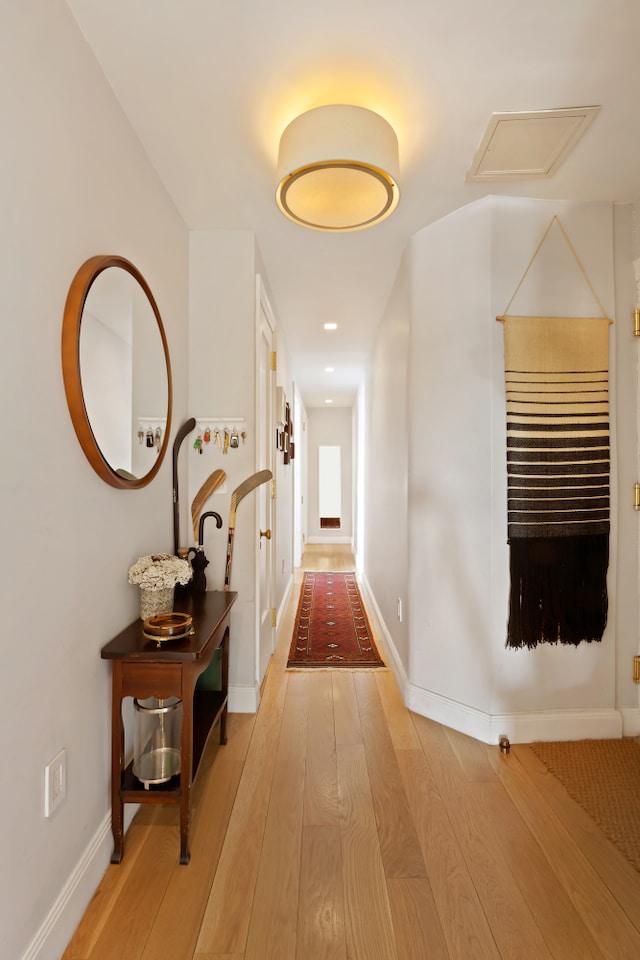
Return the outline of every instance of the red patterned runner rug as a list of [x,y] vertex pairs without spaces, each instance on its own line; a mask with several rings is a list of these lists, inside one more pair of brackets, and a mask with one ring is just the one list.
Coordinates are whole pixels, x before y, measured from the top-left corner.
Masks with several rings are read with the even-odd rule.
[[302,586],[287,667],[379,667],[384,665],[375,646],[354,573],[327,573],[305,572]]

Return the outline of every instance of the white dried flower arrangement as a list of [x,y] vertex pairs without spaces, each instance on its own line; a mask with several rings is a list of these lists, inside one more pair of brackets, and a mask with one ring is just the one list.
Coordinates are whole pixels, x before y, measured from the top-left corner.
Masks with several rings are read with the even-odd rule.
[[192,568],[189,562],[174,555],[162,554],[155,554],[139,558],[129,569],[128,576],[129,583],[138,584],[141,588],[156,590],[174,587],[178,583],[184,585],[192,579]]

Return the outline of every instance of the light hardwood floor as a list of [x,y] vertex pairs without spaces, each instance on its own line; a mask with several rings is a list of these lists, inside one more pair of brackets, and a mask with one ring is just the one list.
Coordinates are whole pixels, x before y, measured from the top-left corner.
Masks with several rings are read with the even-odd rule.
[[[553,960],[638,960],[640,956],[640,877],[525,746],[514,745],[508,755],[405,710],[390,670],[288,672],[285,666],[301,576],[299,572],[256,716],[230,715],[228,744],[210,752],[196,786],[190,865],[179,866],[176,809],[143,807],[127,833],[123,862],[109,868],[64,956],[64,960]],[[306,569],[354,569],[349,549],[314,547],[305,552]]]

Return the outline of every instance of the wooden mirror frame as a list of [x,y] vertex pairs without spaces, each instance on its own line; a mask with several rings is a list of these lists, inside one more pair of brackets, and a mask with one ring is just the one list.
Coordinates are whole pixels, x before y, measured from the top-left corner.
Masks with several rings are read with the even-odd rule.
[[[157,305],[148,284],[134,265],[123,257],[112,255],[98,255],[89,259],[80,267],[71,284],[64,309],[62,333],[62,366],[64,385],[67,402],[74,428],[82,449],[93,468],[103,480],[113,487],[124,489],[136,489],[147,485],[154,477],[162,464],[168,445],[171,424],[172,406],[172,383],[169,353],[165,332]],[[123,269],[135,279],[146,295],[154,313],[162,343],[166,365],[167,383],[167,421],[162,444],[154,465],[145,475],[139,478],[130,478],[120,475],[108,462],[103,455],[92,429],[87,412],[83,392],[80,365],[80,335],[85,302],[91,287],[96,278],[109,267],[117,267]]]

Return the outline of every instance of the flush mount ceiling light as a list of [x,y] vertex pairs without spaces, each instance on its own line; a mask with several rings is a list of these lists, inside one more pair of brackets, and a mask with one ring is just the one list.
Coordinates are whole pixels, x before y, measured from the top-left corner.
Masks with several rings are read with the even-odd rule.
[[308,228],[329,232],[346,232],[366,228],[388,217],[396,207],[399,199],[397,180],[398,162],[398,145],[395,133],[387,121],[371,110],[349,105],[329,105],[313,109],[293,120],[284,130],[280,142],[276,199],[281,211],[293,221]]

